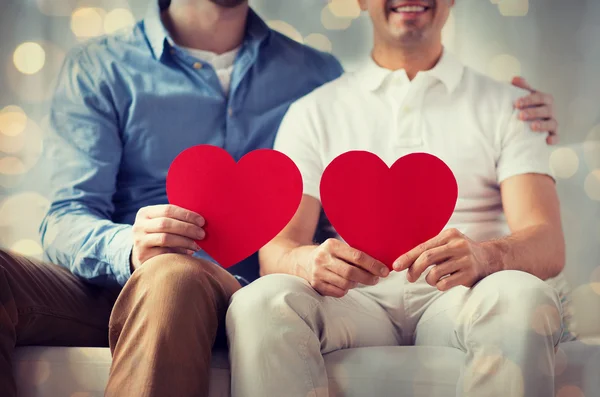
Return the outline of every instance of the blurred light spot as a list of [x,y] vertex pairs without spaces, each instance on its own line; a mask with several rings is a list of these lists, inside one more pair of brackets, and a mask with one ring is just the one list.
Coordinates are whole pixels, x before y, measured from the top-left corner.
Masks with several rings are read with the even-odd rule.
[[359,17],[361,13],[361,10],[357,0],[331,0],[328,5],[328,7],[333,15],[339,18],[350,18],[354,19]]
[[50,206],[49,200],[38,193],[34,192],[23,192],[7,197],[0,205],[0,226],[6,226],[17,225],[30,220],[34,222],[41,221]]
[[587,194],[591,199],[596,201],[600,201],[600,169],[596,169],[587,176],[585,180],[584,187]]
[[12,251],[21,255],[33,257],[34,256],[40,257],[43,253],[43,250],[40,244],[34,240],[28,239],[24,239],[18,241],[10,247],[11,251]]
[[442,31],[442,38],[443,44],[451,50],[453,49],[455,40],[456,25],[456,21],[453,10],[449,15],[448,19]]
[[14,154],[20,152],[24,148],[26,140],[24,135],[13,136],[15,137],[5,135],[0,133],[0,151],[9,154]]
[[133,26],[135,24],[135,20],[132,14],[129,10],[122,8],[118,8],[109,12],[106,16],[104,20],[104,31],[108,34],[115,32],[121,29]]
[[80,8],[74,11],[71,18],[71,31],[79,38],[87,38],[99,36],[104,34],[104,26],[103,22],[105,15],[105,11],[100,8],[86,8]]
[[[523,373],[520,367],[510,360],[504,357],[499,349],[486,349],[485,353],[479,351],[475,356],[472,363],[465,372],[464,379],[464,390],[465,394],[470,394],[482,381],[482,379],[486,379],[486,384],[490,390],[504,390],[504,395],[515,397],[524,397],[524,386]],[[502,370],[502,376],[495,376],[499,370]],[[506,379],[511,379],[510,383],[505,382]]]
[[27,121],[27,117],[24,111],[20,108],[16,106],[8,106],[0,111],[0,131],[1,133],[10,137],[14,137],[22,133],[25,128]]
[[598,267],[592,272],[591,279],[591,287],[594,291],[596,293],[600,296],[600,267]]
[[554,333],[560,328],[561,324],[561,319],[560,314],[557,308],[553,306],[549,305],[540,305],[536,310],[531,320],[531,325],[535,332],[541,335],[546,336],[552,335]]
[[23,174],[28,171],[25,165],[18,157],[7,156],[7,157],[0,158],[0,174],[11,175],[18,175]]
[[584,393],[583,392],[579,387],[572,385],[567,385],[569,386],[564,386],[557,391],[556,397],[585,397]]
[[498,4],[499,11],[503,16],[518,17],[526,16],[529,10],[529,0],[501,0]]
[[24,74],[31,75],[40,71],[44,66],[46,58],[46,53],[40,44],[33,42],[26,42],[19,45],[14,52],[13,59],[14,64],[17,70]]
[[330,6],[326,6],[322,9],[321,16],[321,21],[324,27],[329,30],[344,30],[348,28],[352,24],[353,18],[341,18],[334,15],[329,7]]
[[600,316],[596,315],[600,312],[600,295],[592,284],[585,284],[577,287],[572,291],[571,296],[574,316],[572,330],[577,335],[583,336],[590,335],[597,336],[600,328]]
[[575,175],[578,170],[579,166],[579,159],[577,153],[573,149],[567,148],[558,148],[551,153],[550,160],[550,166],[555,176],[559,178],[567,179]]
[[9,175],[20,175],[29,171],[38,161],[42,153],[43,139],[43,132],[39,125],[34,120],[26,118],[25,128],[16,136],[7,136],[3,134],[0,135],[0,151],[11,154],[11,156],[3,157],[0,156],[0,174]]
[[328,37],[324,35],[314,33],[316,34],[311,34],[307,36],[304,40],[305,44],[324,52],[332,52],[332,44]]
[[[585,160],[590,170],[596,169],[600,169],[600,125],[596,125],[588,135],[584,143],[584,148],[583,146]],[[596,102],[596,107],[598,106]]]
[[493,78],[499,81],[507,82],[511,81],[513,77],[521,75],[521,65],[519,61],[514,57],[510,55],[506,54],[502,54],[497,56],[492,59],[488,66],[488,74]]
[[75,0],[36,0],[37,5],[40,12],[46,15],[51,16],[70,16],[75,8],[77,1]]
[[266,22],[270,28],[298,42],[303,44],[303,37],[293,26],[286,22],[279,20],[275,20],[271,21]]
[[42,102],[50,99],[55,89],[55,82],[64,60],[65,51],[57,45],[48,41],[39,42],[45,53],[45,62],[44,67],[41,73],[29,74],[21,73],[13,62],[7,63],[6,75],[3,79],[17,96],[21,100],[25,102]]

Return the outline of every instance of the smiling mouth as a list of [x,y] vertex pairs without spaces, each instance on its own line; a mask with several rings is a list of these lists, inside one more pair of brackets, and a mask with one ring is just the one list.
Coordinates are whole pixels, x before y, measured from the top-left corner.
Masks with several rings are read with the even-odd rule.
[[423,13],[429,10],[431,8],[430,7],[419,5],[402,5],[404,6],[400,6],[391,8],[391,12],[393,13],[404,14],[414,14]]

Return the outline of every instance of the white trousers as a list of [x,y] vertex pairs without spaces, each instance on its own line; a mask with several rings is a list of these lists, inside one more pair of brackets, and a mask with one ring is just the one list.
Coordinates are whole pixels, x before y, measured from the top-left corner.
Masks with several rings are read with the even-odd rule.
[[554,355],[563,331],[562,310],[557,292],[545,282],[530,274],[517,271],[502,271],[485,278],[472,288],[456,287],[443,293],[425,283],[425,274],[415,283],[407,283],[405,272],[395,272],[375,286],[362,286],[351,291],[343,298],[323,297],[303,279],[288,275],[269,275],[234,293],[227,315],[226,327],[229,339],[233,397],[295,396],[302,397],[330,397],[323,354],[341,349],[374,346],[419,345],[455,347],[466,353],[464,365],[457,383],[457,396],[480,397],[543,397],[554,396],[554,379],[547,374],[554,374]]

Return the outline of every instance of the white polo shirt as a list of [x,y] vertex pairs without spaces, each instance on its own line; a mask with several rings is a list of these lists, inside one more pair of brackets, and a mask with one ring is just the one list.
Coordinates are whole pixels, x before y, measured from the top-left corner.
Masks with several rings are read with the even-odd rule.
[[441,158],[454,171],[459,187],[459,195],[456,209],[446,228],[454,227],[478,242],[503,236],[510,233],[503,215],[499,183],[513,176],[528,173],[550,174],[549,159],[550,151],[545,141],[546,134],[532,132],[527,123],[519,120],[512,102],[526,92],[508,84],[497,82],[463,65],[446,49],[439,62],[432,70],[421,72],[410,82],[404,70],[392,71],[380,67],[372,60],[362,69],[345,75],[319,88],[292,105],[283,120],[275,144],[275,149],[287,154],[298,166],[303,177],[304,193],[319,199],[319,183],[325,167],[338,155],[351,150],[366,150],[376,154],[390,166],[400,157],[416,152],[426,152]]

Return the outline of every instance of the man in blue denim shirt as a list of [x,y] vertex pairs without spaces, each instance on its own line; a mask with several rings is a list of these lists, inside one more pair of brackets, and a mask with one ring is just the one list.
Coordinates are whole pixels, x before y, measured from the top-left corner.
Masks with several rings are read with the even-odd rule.
[[[253,149],[271,147],[280,122],[290,103],[343,73],[336,58],[303,46],[269,29],[244,0],[174,0],[151,4],[147,17],[132,29],[86,43],[70,52],[61,73],[51,112],[51,129],[45,144],[45,160],[54,191],[50,193],[52,205],[40,228],[47,260],[62,266],[44,264],[0,251],[0,389],[6,397],[16,396],[10,358],[15,345],[38,344],[89,346],[106,346],[108,337],[114,358],[106,394],[112,396],[200,396],[208,393],[211,348],[219,335],[230,296],[241,286],[237,279],[204,256],[194,241],[203,237],[203,216],[166,204],[165,178],[171,161],[184,149],[201,143],[223,147],[237,160]],[[546,96],[538,93],[529,97],[530,118],[542,124],[540,130],[554,129],[554,118]],[[259,276],[255,255],[231,269],[233,273],[250,280]]]

